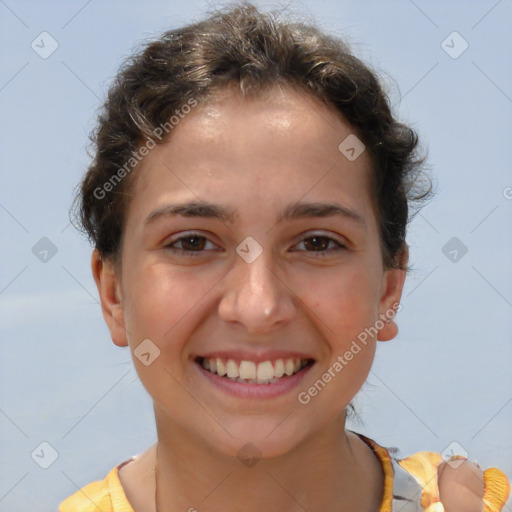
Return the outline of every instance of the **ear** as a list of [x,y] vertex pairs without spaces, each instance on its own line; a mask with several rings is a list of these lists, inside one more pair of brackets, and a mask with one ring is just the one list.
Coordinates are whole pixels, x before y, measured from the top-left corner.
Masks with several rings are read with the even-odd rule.
[[104,319],[109,329],[114,344],[118,346],[128,346],[125,324],[120,277],[119,273],[111,259],[103,259],[96,248],[92,254],[91,263],[92,273],[98,289]]
[[398,327],[394,320],[397,310],[398,310],[406,275],[406,268],[409,255],[408,248],[406,245],[399,257],[400,268],[385,269],[382,288],[382,293],[379,308],[379,318],[384,325],[378,332],[377,337],[378,341],[388,341],[394,338],[398,332]]

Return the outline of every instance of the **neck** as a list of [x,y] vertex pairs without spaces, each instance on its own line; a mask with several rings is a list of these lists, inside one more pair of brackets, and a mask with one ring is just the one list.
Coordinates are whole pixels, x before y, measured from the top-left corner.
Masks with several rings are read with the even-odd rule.
[[360,439],[344,430],[345,416],[337,418],[324,429],[283,456],[260,460],[253,465],[245,465],[236,457],[228,456],[220,452],[203,440],[174,424],[169,424],[169,417],[155,407],[158,437],[156,468],[156,488],[155,492],[156,512],[198,511],[223,512],[231,510],[239,510],[242,503],[244,512],[287,512],[307,510],[328,512],[359,511],[376,511],[379,507],[383,480],[379,463],[369,449]]

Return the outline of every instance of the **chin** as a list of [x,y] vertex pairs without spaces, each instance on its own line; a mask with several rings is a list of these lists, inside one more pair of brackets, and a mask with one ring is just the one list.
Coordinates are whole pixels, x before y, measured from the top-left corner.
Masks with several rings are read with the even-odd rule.
[[[306,429],[304,424],[299,425],[285,415],[281,417],[261,419],[251,418],[244,418],[239,421],[234,421],[224,425],[226,429],[233,437],[225,435],[215,443],[215,449],[230,457],[238,457],[244,464],[244,459],[264,459],[277,458],[288,454],[294,450],[306,439],[305,435]],[[213,440],[210,436],[207,440],[211,445]]]

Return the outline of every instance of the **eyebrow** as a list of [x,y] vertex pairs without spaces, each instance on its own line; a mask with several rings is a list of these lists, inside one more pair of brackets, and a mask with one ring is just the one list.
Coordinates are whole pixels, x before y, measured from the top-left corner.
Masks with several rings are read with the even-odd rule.
[[[190,202],[175,204],[167,204],[155,210],[148,215],[145,220],[145,224],[150,224],[161,218],[171,217],[175,216],[207,218],[217,219],[224,222],[234,223],[238,219],[238,215],[236,211],[221,205],[199,201],[195,202]],[[328,217],[339,216],[356,222],[362,227],[366,229],[366,224],[363,217],[357,212],[349,207],[338,204],[315,202],[298,202],[287,206],[282,212],[277,221],[278,223],[284,220],[290,220],[311,217]]]

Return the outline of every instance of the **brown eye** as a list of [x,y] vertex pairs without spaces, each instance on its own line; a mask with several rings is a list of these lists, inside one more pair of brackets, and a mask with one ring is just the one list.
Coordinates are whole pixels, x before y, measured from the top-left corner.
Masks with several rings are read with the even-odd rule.
[[199,256],[211,250],[205,246],[209,243],[215,249],[215,245],[204,236],[192,233],[178,238],[165,245],[165,249],[178,254],[183,254],[193,256]]
[[303,244],[306,252],[312,252],[317,253],[316,255],[321,257],[329,255],[346,249],[346,246],[342,244],[336,240],[330,237],[323,235],[315,235],[304,238],[298,245]]
[[199,236],[193,235],[191,236],[183,237],[177,241],[180,241],[184,250],[202,250],[205,244],[206,238]]
[[321,236],[313,236],[305,239],[305,247],[309,250],[317,251],[326,250],[331,240],[327,237]]

